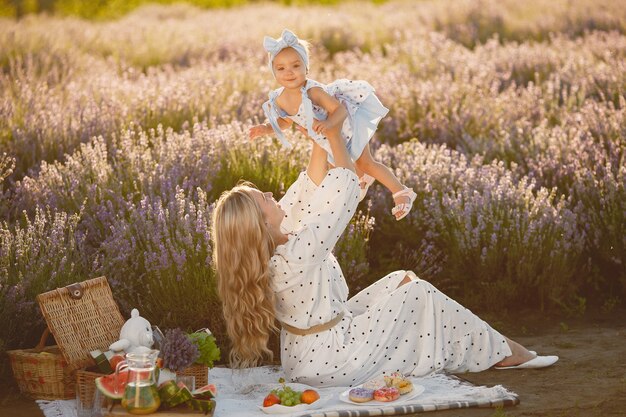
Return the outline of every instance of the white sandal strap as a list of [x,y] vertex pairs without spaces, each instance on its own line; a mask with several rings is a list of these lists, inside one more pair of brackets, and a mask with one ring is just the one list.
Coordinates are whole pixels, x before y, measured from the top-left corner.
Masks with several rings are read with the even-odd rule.
[[[364,173],[359,179],[359,186],[360,190],[359,201],[362,201],[365,197],[369,188],[373,183],[375,180],[375,178],[369,175]],[[364,184],[364,186],[361,185]]]
[[392,193],[392,198],[394,198],[394,199],[398,197],[406,196],[413,200],[416,198],[416,193],[411,188],[407,187],[405,187],[405,188],[393,194]]
[[375,178],[365,173],[359,178],[359,183],[365,183],[366,187],[369,187],[375,180]]
[[400,220],[407,216],[411,209],[414,202],[417,197],[417,195],[414,190],[406,186],[404,189],[397,192],[391,196],[395,199],[399,197],[408,197],[410,202],[400,203],[393,207],[391,211],[392,215],[394,215],[399,212],[403,212],[405,213],[395,220]]
[[402,212],[406,210],[408,210],[413,206],[406,203],[401,203],[393,207],[391,211],[394,216],[397,212]]

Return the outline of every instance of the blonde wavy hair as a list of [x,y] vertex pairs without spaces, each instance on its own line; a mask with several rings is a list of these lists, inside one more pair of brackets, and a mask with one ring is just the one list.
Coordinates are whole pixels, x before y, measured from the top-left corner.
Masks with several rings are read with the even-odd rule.
[[266,224],[260,207],[253,197],[252,190],[256,188],[251,183],[243,183],[222,194],[217,202],[212,215],[213,260],[217,273],[218,292],[223,304],[223,312],[229,337],[232,344],[229,360],[232,368],[244,368],[258,365],[263,357],[273,359],[273,354],[267,345],[272,332],[277,330],[275,319],[274,294],[270,286],[272,272],[270,268],[269,261],[276,247]]

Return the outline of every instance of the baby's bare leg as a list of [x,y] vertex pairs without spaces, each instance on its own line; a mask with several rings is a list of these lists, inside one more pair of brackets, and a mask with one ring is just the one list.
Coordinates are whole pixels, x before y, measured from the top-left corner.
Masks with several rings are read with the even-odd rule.
[[368,144],[359,158],[355,162],[357,169],[361,170],[365,173],[373,177],[380,182],[393,193],[400,191],[405,188],[404,187],[389,168],[381,163],[374,160],[370,152],[369,145]]

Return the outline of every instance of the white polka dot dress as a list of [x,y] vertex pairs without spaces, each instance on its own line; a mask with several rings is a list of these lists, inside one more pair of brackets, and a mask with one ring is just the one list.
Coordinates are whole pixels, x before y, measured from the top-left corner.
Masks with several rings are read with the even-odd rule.
[[270,261],[274,271],[272,287],[276,295],[276,316],[279,321],[303,329],[328,322],[341,313],[345,314],[342,321],[331,329],[315,334],[300,336],[281,330],[281,360],[285,373],[291,380],[318,387],[357,385],[381,373],[398,371],[408,375],[421,376],[437,371],[459,372],[484,370],[511,354],[504,337],[479,318],[427,282],[415,277],[410,283],[397,287],[408,272],[398,271],[389,274],[348,300],[348,288],[332,249],[352,217],[358,203],[359,190],[357,177],[353,172],[343,168],[332,168],[318,187],[304,171],[281,200],[280,205],[288,213],[282,225],[284,231],[291,232],[288,242],[279,246]]
[[[312,127],[313,119],[326,120],[328,115],[325,109],[312,103],[308,96],[308,91],[314,87],[319,87],[332,96],[345,106],[348,115],[342,126],[341,133],[345,141],[349,155],[354,160],[358,159],[374,134],[380,121],[389,111],[380,101],[376,95],[373,87],[365,81],[357,80],[339,79],[327,85],[308,78],[305,84],[301,89],[302,93],[302,102],[296,114],[290,115],[278,106],[275,99],[284,91],[283,87],[270,92],[269,99],[264,105],[268,119],[272,122],[273,117],[280,117],[289,119],[308,130],[308,135],[320,145],[329,155],[329,162],[334,163],[330,145],[326,137],[313,131]],[[277,131],[277,135],[285,140],[281,132]]]

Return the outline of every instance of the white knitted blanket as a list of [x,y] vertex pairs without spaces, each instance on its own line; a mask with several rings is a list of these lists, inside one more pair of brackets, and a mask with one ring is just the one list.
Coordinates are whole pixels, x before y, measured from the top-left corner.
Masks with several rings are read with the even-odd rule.
[[[305,410],[297,413],[283,414],[290,417],[344,417],[412,414],[429,411],[473,407],[490,407],[514,405],[519,402],[517,395],[499,385],[493,387],[475,386],[468,382],[455,377],[440,373],[413,380],[426,388],[423,393],[411,399],[395,405],[391,403],[385,406],[353,405],[341,401],[338,396],[349,387],[317,388],[324,406],[314,410]],[[270,389],[274,388],[279,378],[283,375],[280,367],[259,367],[243,371],[238,371],[227,368],[212,368],[209,376],[210,382],[217,386],[218,394],[214,417],[260,417],[266,414],[259,408]],[[46,417],[77,417],[75,400],[62,401],[37,401]]]

